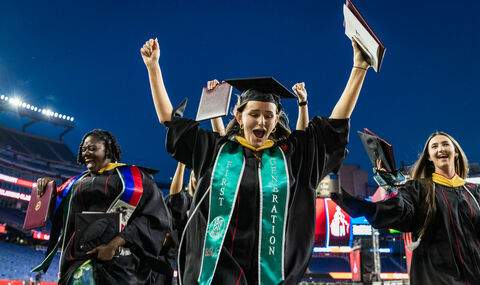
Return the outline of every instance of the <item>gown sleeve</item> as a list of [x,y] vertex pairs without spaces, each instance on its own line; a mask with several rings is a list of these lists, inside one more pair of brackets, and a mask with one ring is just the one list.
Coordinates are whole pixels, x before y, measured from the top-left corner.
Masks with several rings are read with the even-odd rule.
[[152,178],[148,175],[142,172],[144,192],[138,205],[124,230],[119,235],[125,239],[127,247],[136,254],[141,256],[154,259],[158,257],[167,232],[171,231],[171,225],[170,216],[167,210],[165,203]]
[[166,198],[166,204],[171,214],[172,220],[172,228],[180,233],[182,233],[188,219],[188,215],[187,214],[192,202],[192,198],[187,191],[179,191],[181,192],[171,195]]
[[365,216],[372,226],[379,229],[388,228],[393,228],[405,232],[417,232],[423,225],[422,221],[425,221],[425,215],[420,206],[421,203],[420,194],[422,186],[419,181],[409,181],[403,186],[398,188],[396,195],[386,200],[378,202],[372,202],[350,195],[347,191],[343,190],[340,194],[336,193],[332,194],[332,199],[344,210],[353,217]]
[[309,123],[308,127],[303,131],[295,131],[289,136],[288,140],[293,151],[292,162],[293,171],[299,179],[299,183],[304,183],[304,186],[310,189],[315,189],[320,181],[330,172],[339,167],[346,154],[346,146],[348,142],[349,124],[349,119],[329,119],[318,117],[314,117]]
[[165,122],[167,128],[166,143],[167,152],[171,154],[174,159],[186,165],[187,168],[193,169],[197,179],[202,176],[204,172],[213,162],[215,151],[222,137],[217,133],[205,130],[199,127],[199,123],[193,120],[182,118],[177,116],[173,116],[171,121]]
[[468,183],[465,185],[471,194],[472,194],[476,201],[475,200],[475,204],[476,204],[480,205],[480,185],[472,183]]

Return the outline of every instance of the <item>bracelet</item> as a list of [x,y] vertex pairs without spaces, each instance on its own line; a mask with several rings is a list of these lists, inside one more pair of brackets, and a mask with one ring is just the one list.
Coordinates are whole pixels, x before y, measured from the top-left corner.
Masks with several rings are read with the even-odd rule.
[[298,101],[298,105],[299,107],[307,105],[308,101],[306,99],[305,101],[299,102]]
[[353,66],[353,68],[361,69],[366,71],[368,69],[366,68],[365,68],[357,66]]

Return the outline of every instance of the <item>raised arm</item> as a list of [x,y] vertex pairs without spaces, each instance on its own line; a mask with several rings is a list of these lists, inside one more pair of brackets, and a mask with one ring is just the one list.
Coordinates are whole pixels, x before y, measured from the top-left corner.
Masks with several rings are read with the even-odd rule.
[[184,175],[185,169],[185,165],[179,162],[177,165],[177,167],[171,183],[170,188],[169,195],[172,195],[180,193],[183,187]]
[[349,79],[345,88],[342,95],[335,106],[329,118],[336,119],[341,119],[350,118],[350,117],[355,106],[367,71],[369,67],[368,63],[365,59],[357,43],[352,40],[352,44],[354,53],[354,60],[352,70]]
[[[221,117],[217,117],[210,120],[211,121],[212,129],[213,131],[218,133],[223,136],[225,135],[225,129],[222,118]],[[214,80],[208,81],[207,84],[207,89],[210,90],[214,89],[219,83],[219,81],[215,79]]]
[[143,60],[147,68],[152,95],[152,97],[158,118],[161,124],[167,121],[170,121],[173,108],[164,85],[162,74],[159,63],[160,52],[158,40],[149,39],[143,46],[140,50]]
[[302,82],[300,83],[296,83],[292,88],[293,92],[294,91],[298,98],[298,116],[296,125],[296,129],[299,130],[305,130],[308,124],[309,120],[309,116],[307,102],[307,92],[305,88],[305,84],[306,83]]

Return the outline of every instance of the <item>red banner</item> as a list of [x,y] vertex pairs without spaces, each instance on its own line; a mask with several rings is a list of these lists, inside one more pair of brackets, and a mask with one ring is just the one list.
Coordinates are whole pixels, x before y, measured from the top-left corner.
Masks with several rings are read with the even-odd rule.
[[49,234],[38,231],[32,230],[32,236],[34,239],[45,240],[49,240],[50,236]]
[[361,270],[360,247],[356,247],[351,250],[349,254],[350,265],[352,274],[352,281],[361,281]]
[[14,177],[0,173],[0,180],[14,184],[22,186],[28,188],[32,188],[34,182],[19,178],[15,177]]
[[327,246],[347,246],[349,245],[351,225],[350,216],[345,212],[335,203],[330,199],[325,199],[326,210],[328,217],[328,227]]
[[[24,285],[29,283],[22,280],[16,280],[0,279],[0,285]],[[56,282],[43,281],[36,284],[43,285],[55,285],[58,283]],[[34,284],[33,282],[29,284]]]
[[351,217],[345,212],[334,202],[328,198],[316,198],[316,212],[315,235],[315,246],[319,247],[340,246],[349,246],[351,226]]
[[406,258],[407,268],[407,272],[410,273],[410,267],[412,259],[412,254],[413,252],[408,248],[412,242],[412,234],[410,233],[403,233],[404,242],[404,246]]
[[326,224],[327,218],[325,208],[325,199],[321,198],[317,198],[316,201],[316,212],[315,233],[315,246],[321,247],[325,247],[326,245],[327,226]]

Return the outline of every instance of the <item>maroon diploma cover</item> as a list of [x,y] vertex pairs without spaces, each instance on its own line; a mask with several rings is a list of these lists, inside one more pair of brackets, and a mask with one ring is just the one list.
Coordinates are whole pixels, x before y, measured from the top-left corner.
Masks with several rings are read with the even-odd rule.
[[36,183],[32,188],[31,198],[28,206],[23,227],[24,230],[28,230],[45,226],[47,221],[51,204],[53,194],[56,188],[54,180],[47,184],[43,195],[40,198],[37,194],[37,187]]

